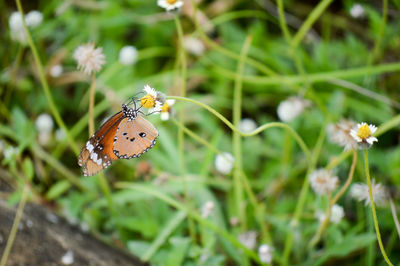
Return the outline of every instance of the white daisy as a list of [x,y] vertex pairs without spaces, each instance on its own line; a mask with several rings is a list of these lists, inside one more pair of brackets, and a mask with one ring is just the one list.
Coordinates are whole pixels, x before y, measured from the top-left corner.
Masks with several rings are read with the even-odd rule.
[[365,12],[363,6],[357,3],[353,5],[350,10],[350,15],[354,18],[361,18],[365,16]]
[[310,105],[310,101],[307,100],[301,97],[295,96],[296,97],[291,97],[285,100],[280,103],[277,109],[277,112],[279,119],[285,122],[289,122],[291,121],[298,116],[304,111],[304,109]]
[[165,121],[168,120],[169,120],[170,116],[171,115],[173,111],[171,107],[171,106],[175,104],[175,100],[171,99],[167,99],[163,105],[162,104],[161,111],[161,120]]
[[249,118],[245,118],[240,121],[239,126],[240,131],[244,132],[245,133],[249,133],[253,131],[257,128],[257,125],[255,121]]
[[[356,183],[351,186],[350,193],[351,196],[358,201],[365,201],[365,205],[369,205],[371,204],[368,185],[363,183]],[[384,205],[387,201],[388,197],[387,198],[388,193],[384,186],[382,184],[378,183],[375,182],[375,179],[372,179],[371,183],[372,193],[373,198],[376,205],[380,206]]]
[[341,119],[340,122],[339,122],[335,124],[331,124],[327,127],[327,131],[330,141],[344,147],[345,150],[348,150],[357,148],[357,143],[350,133],[352,129],[356,126],[355,122],[351,120]]
[[53,129],[54,124],[53,121],[52,117],[48,114],[47,113],[43,113],[37,117],[35,124],[38,131],[41,132],[51,132]]
[[273,252],[274,248],[266,244],[262,244],[258,249],[258,255],[262,263],[266,263],[270,264],[272,262],[273,256]]
[[256,247],[257,233],[256,231],[247,231],[247,232],[240,234],[239,233],[238,239],[239,237],[239,242],[241,243],[249,249],[253,249]]
[[[344,210],[342,206],[336,204],[334,205],[333,205],[331,210],[330,221],[335,224],[338,224],[344,216]],[[319,211],[316,214],[316,216],[320,222],[323,222],[325,219],[325,212]]]
[[137,61],[138,57],[138,53],[137,49],[133,46],[125,46],[120,50],[119,57],[119,61],[122,65],[126,65],[127,66],[132,65]]
[[30,11],[25,17],[25,20],[28,27],[32,28],[36,27],[40,25],[43,19],[43,16],[41,12],[36,10],[32,10],[34,11]]
[[183,45],[186,51],[196,56],[199,56],[203,54],[205,50],[205,47],[203,43],[200,39],[190,36],[185,36],[183,40]]
[[75,49],[73,56],[73,58],[77,61],[78,65],[78,69],[89,75],[93,72],[97,72],[101,70],[102,66],[106,63],[105,59],[105,55],[102,52],[102,48],[100,47],[95,49],[95,45],[93,43],[89,43],[80,46]]
[[311,173],[310,178],[310,180],[311,186],[316,193],[320,195],[325,195],[332,192],[336,189],[339,180],[337,176],[333,176],[331,171],[328,171],[324,169],[318,169]]
[[52,66],[50,69],[49,73],[51,77],[56,78],[60,76],[63,72],[63,66],[59,64]]
[[351,136],[357,141],[359,148],[364,149],[364,148],[368,148],[372,146],[374,142],[376,142],[379,140],[371,135],[376,132],[377,128],[377,127],[373,125],[368,125],[367,123],[363,122],[361,124],[357,124],[357,128],[350,131]]
[[181,0],[158,0],[157,2],[158,6],[159,6],[167,10],[167,11],[171,11],[176,9],[179,10],[183,5],[183,1]]
[[147,94],[141,98],[140,101],[141,105],[145,108],[149,110],[149,112],[161,112],[162,104],[161,102],[157,100],[158,94],[156,90],[148,85],[145,85],[144,88],[144,92]]
[[217,171],[223,174],[228,174],[232,171],[234,164],[234,159],[233,155],[227,152],[224,152],[224,153],[216,155],[215,162],[215,166]]

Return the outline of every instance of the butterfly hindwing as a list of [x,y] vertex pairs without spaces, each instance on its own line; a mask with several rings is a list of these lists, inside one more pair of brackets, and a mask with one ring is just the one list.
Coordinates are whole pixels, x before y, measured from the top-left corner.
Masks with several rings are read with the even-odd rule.
[[149,122],[141,116],[137,116],[134,120],[126,118],[122,120],[115,135],[113,149],[114,153],[118,158],[122,158],[127,159],[141,156],[142,154],[146,152],[155,145],[156,139],[158,136],[158,132],[156,128]]
[[123,117],[121,112],[119,112],[105,122],[95,134],[88,140],[86,144],[83,148],[78,158],[78,163],[82,168],[84,176],[89,176],[93,175],[97,173],[103,169],[108,167],[114,160],[119,159],[115,155],[113,151],[113,139],[118,128],[118,126]]

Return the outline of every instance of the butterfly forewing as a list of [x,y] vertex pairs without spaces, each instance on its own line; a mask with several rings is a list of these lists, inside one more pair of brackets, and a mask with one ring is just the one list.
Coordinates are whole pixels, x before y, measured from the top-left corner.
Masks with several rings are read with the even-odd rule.
[[108,167],[114,159],[115,160],[119,158],[115,155],[113,151],[113,139],[116,133],[118,126],[123,118],[122,112],[119,112],[107,120],[93,136],[88,140],[86,144],[83,148],[78,158],[78,164],[82,167],[84,176],[89,176],[93,175],[97,173],[103,169]]
[[140,156],[154,146],[158,136],[158,132],[156,128],[149,122],[142,117],[138,115],[134,120],[126,118],[122,120],[115,135],[114,141],[114,145],[113,150],[116,156],[127,159]]

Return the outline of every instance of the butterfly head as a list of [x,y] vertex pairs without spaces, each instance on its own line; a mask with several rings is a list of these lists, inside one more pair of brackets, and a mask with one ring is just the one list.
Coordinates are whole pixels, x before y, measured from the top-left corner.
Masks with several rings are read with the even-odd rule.
[[138,113],[138,110],[133,108],[128,107],[126,104],[122,104],[122,110],[123,116],[128,118],[129,120],[133,120],[137,117]]

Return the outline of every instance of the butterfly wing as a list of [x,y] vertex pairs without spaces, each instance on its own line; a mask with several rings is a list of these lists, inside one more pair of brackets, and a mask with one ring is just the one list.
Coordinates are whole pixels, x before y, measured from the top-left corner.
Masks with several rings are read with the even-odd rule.
[[113,151],[113,140],[117,130],[120,122],[123,118],[122,112],[119,112],[107,120],[91,138],[87,142],[85,146],[82,150],[78,158],[78,163],[82,168],[84,176],[91,176],[108,167],[114,160],[119,159],[115,155]]
[[127,118],[123,119],[119,125],[118,129],[115,135],[114,142],[113,150],[115,155],[119,158],[129,159],[140,156],[154,146],[156,142],[156,138],[158,137],[158,132],[156,128],[148,121],[141,116],[137,116],[135,119],[131,120]]

